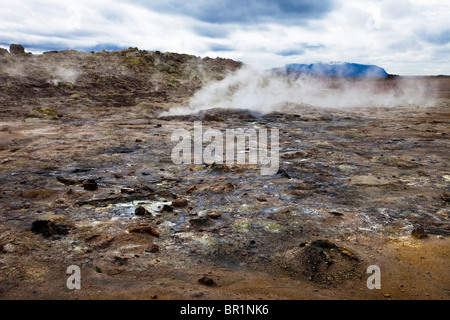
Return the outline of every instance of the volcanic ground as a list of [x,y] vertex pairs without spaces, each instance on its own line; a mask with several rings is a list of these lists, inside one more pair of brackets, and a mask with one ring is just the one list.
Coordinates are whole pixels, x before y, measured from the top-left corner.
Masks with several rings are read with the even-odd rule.
[[[148,52],[132,48],[115,52],[84,53],[73,51],[50,52],[40,55],[3,53],[0,57],[0,204],[0,299],[208,299],[449,299],[450,235],[449,187],[450,83],[447,77],[429,77],[416,80],[431,83],[437,94],[436,102],[431,105],[404,105],[347,109],[319,108],[298,104],[286,110],[264,114],[245,110],[213,109],[182,116],[159,116],[163,111],[186,104],[195,92],[211,81],[219,81],[243,65],[239,62],[159,52]],[[260,166],[247,164],[174,164],[170,154],[176,143],[170,140],[175,129],[193,131],[194,121],[202,121],[204,128],[220,129],[279,129],[279,168],[275,175],[261,175]],[[77,265],[81,272],[81,289],[69,290],[67,267]],[[368,289],[368,266],[379,266],[381,274],[381,289]],[[390,87],[402,80],[390,78],[379,82]]]

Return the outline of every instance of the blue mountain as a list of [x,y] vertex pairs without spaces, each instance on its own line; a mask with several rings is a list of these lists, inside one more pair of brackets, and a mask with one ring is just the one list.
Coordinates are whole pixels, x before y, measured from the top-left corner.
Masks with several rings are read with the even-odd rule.
[[289,64],[284,67],[289,71],[293,70],[304,73],[308,73],[316,75],[327,76],[350,77],[385,77],[389,75],[384,69],[375,65],[367,65],[352,63],[317,63],[313,64]]

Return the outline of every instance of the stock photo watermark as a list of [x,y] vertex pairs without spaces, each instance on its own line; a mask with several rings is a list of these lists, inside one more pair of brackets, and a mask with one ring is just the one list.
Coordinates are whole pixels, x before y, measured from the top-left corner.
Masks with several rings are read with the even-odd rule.
[[370,265],[367,269],[367,273],[372,275],[368,277],[366,284],[367,284],[367,288],[371,290],[376,289],[381,289],[381,271],[379,266],[375,265]]
[[81,271],[79,266],[75,265],[72,265],[67,268],[66,273],[71,275],[67,278],[66,284],[68,289],[71,290],[75,290],[73,289],[80,290],[81,288]]
[[[249,128],[245,130],[241,128],[235,129],[226,129],[224,133],[217,129],[210,129],[203,130],[203,126],[201,121],[194,121],[193,136],[190,131],[185,129],[176,129],[171,136],[171,141],[179,143],[172,149],[171,158],[174,164],[222,164],[226,163],[227,165],[240,164],[260,165],[260,169],[261,175],[274,175],[278,172],[279,166],[279,130],[275,128],[270,129],[270,136],[267,128]],[[203,147],[205,142],[210,144]]]

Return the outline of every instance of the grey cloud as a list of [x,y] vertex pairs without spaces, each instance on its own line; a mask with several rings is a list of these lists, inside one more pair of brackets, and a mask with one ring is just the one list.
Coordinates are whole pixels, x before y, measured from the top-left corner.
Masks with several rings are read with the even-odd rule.
[[423,33],[422,35],[422,39],[430,43],[436,44],[439,45],[443,45],[449,43],[450,43],[450,30],[445,30],[445,31],[433,33]]
[[230,23],[247,23],[274,22],[290,24],[294,23],[303,24],[308,20],[321,18],[334,9],[334,0],[328,0],[319,1],[313,0],[283,0],[279,1],[271,0],[220,0],[216,1],[204,0],[195,1],[175,0],[161,0],[148,2],[142,0],[137,2],[149,9],[160,12],[188,16],[203,22],[223,24]]
[[325,45],[321,44],[315,44],[302,43],[298,44],[294,47],[285,49],[277,52],[278,55],[285,56],[289,56],[302,55],[307,51],[313,50],[317,50],[325,47]]
[[216,39],[214,38],[224,38],[228,36],[231,31],[231,29],[223,26],[219,26],[211,24],[204,24],[200,25],[195,25],[194,27],[190,28],[197,34],[204,37]]
[[289,49],[285,50],[277,52],[278,55],[284,56],[288,56],[303,55],[305,52],[305,50],[301,49]]
[[230,46],[215,44],[214,44],[210,46],[210,50],[214,52],[219,52],[230,51],[234,51],[234,48],[228,47]]

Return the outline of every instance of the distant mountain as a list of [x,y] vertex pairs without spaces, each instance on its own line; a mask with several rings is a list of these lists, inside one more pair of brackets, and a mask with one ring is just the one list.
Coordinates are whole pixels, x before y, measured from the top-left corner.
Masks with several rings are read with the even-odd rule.
[[[298,72],[326,76],[351,77],[385,77],[389,75],[384,69],[375,65],[367,65],[352,63],[316,63],[314,64],[289,64],[285,66],[286,72],[290,73],[294,70]],[[281,69],[276,69],[279,71]]]

